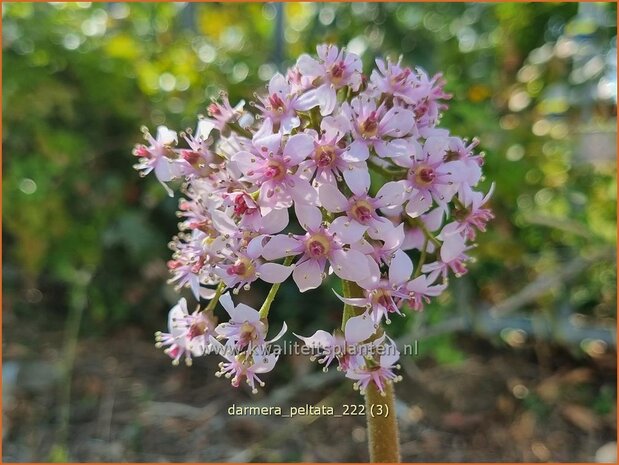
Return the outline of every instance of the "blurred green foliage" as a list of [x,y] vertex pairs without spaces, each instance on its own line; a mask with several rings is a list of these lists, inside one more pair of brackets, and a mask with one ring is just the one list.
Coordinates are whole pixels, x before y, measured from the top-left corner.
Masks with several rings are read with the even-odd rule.
[[[458,136],[478,136],[487,155],[487,188],[492,180],[498,185],[491,203],[497,218],[480,238],[468,282],[473,288],[473,306],[486,307],[507,298],[541,274],[557,270],[570,259],[614,247],[616,236],[616,78],[616,6],[612,4],[507,3],[503,4],[323,4],[301,3],[276,4],[4,3],[3,8],[3,158],[4,286],[13,306],[25,312],[54,308],[64,311],[68,287],[76,270],[92,271],[87,319],[98,332],[127,321],[140,322],[150,329],[160,325],[173,293],[165,287],[167,242],[176,230],[175,203],[153,179],[141,180],[132,169],[131,147],[139,140],[139,126],[165,124],[178,129],[195,126],[195,117],[221,89],[227,89],[233,101],[253,95],[277,69],[290,65],[300,53],[312,52],[317,42],[332,41],[362,55],[368,69],[376,56],[388,55],[445,75],[453,99],[442,123]],[[531,309],[551,309],[568,301],[571,310],[602,321],[615,318],[615,259],[598,262],[572,285],[547,293]],[[303,295],[284,285],[274,313],[298,326],[337,325],[338,312],[320,312],[322,320],[316,320],[315,308],[338,304],[327,288]],[[431,306],[423,324],[437,324],[462,302],[453,291]],[[440,337],[433,352],[440,361],[457,361],[460,356],[447,337]],[[283,14],[283,29],[277,30],[277,15]]]

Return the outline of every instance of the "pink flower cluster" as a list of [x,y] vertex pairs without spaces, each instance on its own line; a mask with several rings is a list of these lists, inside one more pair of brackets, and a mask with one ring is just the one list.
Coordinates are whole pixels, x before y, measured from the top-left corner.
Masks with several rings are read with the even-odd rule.
[[[193,357],[216,351],[224,357],[218,374],[228,376],[236,387],[243,379],[254,389],[263,382],[256,375],[271,371],[277,359],[266,340],[268,310],[280,283],[291,277],[301,293],[319,287],[330,274],[359,285],[363,294],[340,296],[344,303],[357,309],[357,315],[345,321],[343,334],[320,331],[302,341],[316,350],[326,369],[333,361],[362,391],[372,382],[382,392],[386,383],[398,380],[394,370],[400,353],[379,325],[410,310],[418,311],[446,289],[448,275],[464,275],[476,232],[484,230],[493,213],[485,206],[490,196],[475,189],[482,178],[483,154],[474,152],[478,141],[468,142],[437,126],[447,98],[441,76],[430,77],[422,70],[403,66],[400,62],[378,60],[369,78],[363,74],[361,58],[333,45],[319,45],[316,57],[302,55],[292,69],[271,79],[266,93],[246,107],[243,103],[233,107],[225,96],[208,106],[208,115],[199,119],[196,130],[179,134],[160,126],[155,138],[145,131],[146,144],[136,146],[137,168],[142,176],[152,172],[172,196],[169,183],[181,179],[184,197],[179,203],[180,231],[171,244],[173,256],[168,265],[177,288],[190,287],[196,299],[211,300],[205,310],[188,314],[184,298],[170,311],[169,332],[156,337],[176,363],[184,356],[188,364]],[[274,285],[260,312],[243,304],[235,306],[226,290],[247,290],[258,279]],[[212,312],[219,299],[231,318],[228,322],[215,325]]]

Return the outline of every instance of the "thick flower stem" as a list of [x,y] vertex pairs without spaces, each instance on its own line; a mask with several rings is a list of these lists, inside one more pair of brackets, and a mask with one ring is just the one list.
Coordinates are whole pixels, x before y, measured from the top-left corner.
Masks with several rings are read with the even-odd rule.
[[[363,295],[362,291],[356,283],[350,281],[342,280],[343,296],[346,297],[362,296]],[[346,323],[349,318],[356,316],[358,308],[348,304],[344,304],[342,319],[342,324],[341,328],[344,332]]]
[[384,462],[396,463],[400,463],[399,437],[395,404],[395,397],[393,383],[387,383],[385,386],[384,396],[380,393],[374,384],[370,383],[365,394],[367,426],[368,442],[370,462],[375,463],[386,463]]
[[[398,432],[394,390],[391,382],[385,385],[384,395],[379,392],[374,383],[370,383],[365,392],[367,428],[370,463],[395,463],[400,462],[399,434]],[[349,281],[342,281],[344,297],[363,297],[363,291],[356,283]],[[344,329],[347,319],[355,315],[354,307],[345,304],[342,327]]]

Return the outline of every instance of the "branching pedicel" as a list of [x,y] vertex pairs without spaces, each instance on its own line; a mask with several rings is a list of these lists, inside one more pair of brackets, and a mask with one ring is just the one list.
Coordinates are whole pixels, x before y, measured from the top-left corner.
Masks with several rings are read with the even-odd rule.
[[[147,144],[134,148],[141,176],[153,172],[171,196],[167,182],[183,178],[180,232],[172,241],[173,257],[168,264],[177,288],[190,287],[197,300],[211,300],[204,309],[189,313],[184,298],[169,313],[169,333],[157,333],[157,341],[177,365],[183,357],[189,366],[193,357],[216,352],[225,358],[217,375],[229,377],[235,387],[245,380],[254,392],[264,384],[259,376],[272,370],[278,358],[268,345],[284,335],[286,324],[275,338],[267,340],[269,308],[281,283],[291,276],[301,292],[319,287],[329,272],[343,280],[345,310],[341,329],[332,333],[320,330],[310,337],[297,336],[317,352],[318,361],[326,368],[335,362],[363,393],[371,384],[381,393],[400,377],[395,374],[399,352],[379,324],[410,309],[417,311],[445,290],[449,274],[463,275],[477,230],[483,231],[492,214],[484,205],[490,196],[474,190],[482,176],[483,154],[473,153],[478,141],[469,143],[436,126],[447,99],[440,74],[430,78],[423,70],[405,67],[399,62],[377,60],[369,80],[362,74],[361,58],[331,45],[320,45],[317,58],[303,54],[285,76],[277,73],[270,81],[267,93],[245,110],[243,103],[232,108],[225,94],[208,108],[208,117],[200,118],[196,132],[181,133],[187,148],[178,148],[178,133],[159,126],[156,138],[145,132]],[[248,290],[258,278],[274,285],[260,310],[234,303],[228,291]],[[231,319],[217,326],[212,312],[220,301]],[[288,227],[291,208],[304,232],[299,234],[281,233]],[[381,187],[374,192],[370,172]]]

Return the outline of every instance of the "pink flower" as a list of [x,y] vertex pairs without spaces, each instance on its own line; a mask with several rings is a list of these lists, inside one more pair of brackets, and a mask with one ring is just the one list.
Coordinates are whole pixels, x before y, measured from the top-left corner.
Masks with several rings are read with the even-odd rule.
[[476,230],[486,232],[486,223],[495,217],[491,210],[483,207],[490,199],[494,190],[494,182],[485,197],[481,192],[473,191],[468,197],[468,201],[463,202],[464,209],[457,208],[453,214],[460,226],[457,231],[463,234],[469,241],[474,241],[476,237]]
[[476,186],[482,176],[482,167],[484,163],[484,159],[482,154],[474,154],[473,149],[479,144],[479,140],[474,139],[467,145],[466,141],[459,137],[450,136],[448,139],[445,157],[446,161],[460,160],[465,171],[461,176],[463,182],[469,186]]
[[423,132],[427,128],[432,128],[437,123],[440,113],[446,106],[441,100],[452,98],[442,89],[445,83],[440,73],[430,79],[425,71],[418,68],[413,72],[410,68],[401,66],[401,58],[397,63],[376,59],[377,68],[371,73],[371,89],[379,98],[381,94],[391,95],[408,105],[414,112],[417,127]]
[[212,125],[204,119],[199,119],[198,126],[195,134],[189,133],[181,134],[189,146],[189,149],[181,149],[179,152],[180,156],[179,160],[180,164],[179,169],[182,175],[187,176],[207,176],[213,168],[212,165],[215,158],[209,148],[212,143],[212,139],[209,136],[212,129]]
[[172,363],[177,366],[181,358],[185,355],[185,362],[189,367],[192,363],[192,356],[201,356],[210,352],[210,338],[213,333],[215,322],[212,315],[197,310],[190,314],[188,313],[186,300],[182,297],[177,304],[169,311],[168,322],[169,333],[156,332],[157,347],[167,347],[164,352],[173,359]]
[[373,70],[370,79],[372,87],[377,91],[378,97],[381,94],[388,94],[401,99],[407,103],[410,104],[415,102],[415,92],[416,82],[415,75],[410,68],[401,66],[401,57],[396,64],[389,60],[376,59],[377,69]]
[[287,134],[300,125],[300,120],[296,112],[306,110],[313,106],[311,101],[306,98],[300,98],[293,93],[290,85],[282,74],[276,73],[271,79],[268,86],[269,95],[265,97],[260,97],[261,104],[255,106],[261,111],[264,118],[270,120],[274,125],[278,125],[282,128],[283,132]]
[[219,324],[215,330],[219,338],[224,338],[228,340],[225,346],[212,337],[210,339],[212,349],[225,358],[228,362],[221,362],[219,372],[215,375],[230,378],[233,386],[238,387],[244,377],[254,393],[256,392],[256,383],[264,387],[264,384],[257,375],[271,371],[278,359],[279,355],[271,350],[270,346],[282,337],[287,330],[287,325],[284,323],[279,333],[271,340],[265,341],[267,326],[261,319],[258,311],[244,304],[234,305],[229,293],[221,296],[220,301],[230,316],[230,322]]
[[357,231],[358,237],[353,237],[354,231],[349,231],[346,218],[341,217],[333,221],[328,227],[322,226],[322,215],[317,207],[296,205],[295,210],[301,226],[308,232],[304,235],[291,236],[287,235],[279,235],[272,237],[263,250],[263,257],[270,260],[288,256],[302,255],[296,264],[293,274],[293,279],[301,292],[319,287],[322,282],[325,265],[329,262],[334,272],[339,278],[355,281],[361,280],[369,275],[368,259],[359,251],[346,247],[347,244],[353,243],[360,239],[362,232]]
[[354,140],[347,150],[346,158],[351,161],[366,161],[370,155],[369,149],[373,148],[378,156],[392,158],[406,156],[409,152],[408,144],[403,138],[414,128],[414,113],[399,106],[394,106],[387,110],[384,104],[377,108],[376,102],[368,98],[357,97],[353,99],[350,105],[344,104],[342,110],[352,123],[353,135]]
[[[447,286],[446,282],[439,285],[432,285],[436,280],[437,275],[426,275],[422,274],[405,284],[408,295],[406,300],[409,307],[415,311],[419,311],[423,310],[425,304],[430,303],[430,297],[435,297],[443,293]],[[422,271],[424,271],[425,267],[422,267]]]
[[229,122],[238,120],[242,113],[245,102],[242,101],[234,107],[232,107],[229,101],[227,93],[223,92],[220,95],[221,99],[221,103],[214,101],[208,106],[207,111],[209,117],[203,120],[205,123],[202,129],[208,132],[213,129],[223,132]]
[[[175,289],[178,290],[185,287],[190,287],[195,297],[199,299],[200,295],[200,272],[204,263],[201,260],[199,254],[183,254],[167,262],[168,270],[174,275],[168,280],[168,284],[175,284]],[[176,247],[180,250],[180,246]],[[189,249],[191,245],[186,248]]]
[[[209,242],[207,248],[202,247],[198,247],[194,241],[184,242],[177,241],[172,243],[174,250],[173,258],[168,263],[168,267],[173,276],[167,283],[174,283],[177,290],[186,287],[190,287],[196,299],[200,299],[201,291],[200,285],[204,279],[204,271],[222,259],[216,253],[212,253],[213,250],[218,251],[225,246],[225,238],[221,236]],[[206,237],[203,232],[196,230],[191,233],[196,237]]]
[[262,346],[250,352],[244,352],[237,354],[231,353],[229,347],[224,346],[215,339],[211,337],[211,342],[213,350],[225,358],[228,362],[220,362],[219,366],[220,370],[214,374],[218,377],[223,376],[230,379],[232,386],[238,387],[244,378],[254,394],[258,392],[256,385],[264,387],[265,383],[257,376],[272,371],[279,357],[277,353],[269,353],[267,346]]
[[287,325],[284,323],[279,333],[271,340],[265,342],[267,327],[261,319],[258,311],[247,305],[242,303],[235,306],[229,293],[226,293],[220,297],[220,302],[230,317],[230,321],[219,324],[214,330],[218,337],[227,339],[227,345],[239,350],[247,350],[251,351],[260,346],[272,343],[280,339],[287,330]]
[[384,347],[383,354],[378,357],[378,359],[358,356],[356,362],[350,364],[350,368],[346,373],[346,377],[356,381],[354,387],[364,394],[369,384],[373,382],[379,391],[384,394],[385,387],[386,383],[400,381],[402,378],[395,374],[394,370],[400,368],[396,363],[399,358],[399,352],[394,341],[387,337],[388,342]]
[[292,66],[294,67],[289,68],[286,74],[286,77],[291,86],[292,93],[302,93],[312,88],[312,84],[313,78],[310,76],[304,76],[298,68],[297,66]]
[[372,347],[382,342],[382,338],[367,344],[360,344],[372,336],[376,331],[376,326],[366,314],[349,318],[345,324],[344,335],[339,330],[331,334],[323,330],[319,330],[309,337],[305,337],[294,334],[300,339],[310,348],[318,351],[318,362],[324,365],[323,371],[327,371],[332,362],[337,358],[339,364],[339,368],[344,371],[348,370],[351,362],[356,360],[356,356],[364,352],[371,353]]
[[264,263],[258,258],[261,256],[263,248],[262,244],[264,237],[260,236],[251,240],[244,251],[236,251],[229,262],[224,264],[220,264],[216,267],[215,272],[222,280],[228,288],[241,287],[248,291],[250,284],[259,278],[268,283],[280,283],[286,280],[291,274],[293,267],[274,263]]
[[[433,242],[428,240],[423,230],[418,227],[412,227],[406,231],[404,240],[401,247],[405,250],[417,249],[422,252],[425,247],[426,253],[434,253],[435,246]],[[444,218],[448,212],[448,210],[445,205],[441,206],[438,206],[418,217],[418,220],[422,222],[428,232],[434,233],[440,229],[444,221]]]
[[173,147],[178,142],[177,133],[164,126],[157,127],[157,137],[153,138],[147,130],[144,135],[150,146],[138,145],[134,150],[134,155],[140,158],[140,162],[133,167],[140,171],[140,176],[145,176],[153,170],[158,180],[164,187],[171,198],[174,192],[165,184],[181,175],[182,168],[178,160],[178,156]]
[[439,206],[445,206],[453,197],[457,190],[459,178],[458,174],[463,166],[460,161],[451,161],[445,162],[444,158],[448,148],[448,139],[444,137],[429,137],[422,146],[415,141],[411,141],[412,156],[399,158],[394,162],[409,169],[407,179],[403,182],[410,193],[408,202],[405,208],[408,215],[415,218],[428,211],[435,200]]
[[345,160],[343,155],[346,151],[346,144],[345,137],[349,128],[348,120],[342,114],[337,117],[326,117],[322,120],[320,134],[313,132],[314,138],[314,150],[311,157],[299,165],[299,171],[303,178],[310,179],[315,175],[315,183],[319,186],[326,183],[336,186],[338,181],[345,179],[348,185],[351,179],[367,176],[368,170],[366,162],[353,162]]
[[[244,180],[251,183],[259,188],[259,206],[271,209],[289,208],[294,202],[307,204],[314,202],[317,197],[317,193],[307,180],[302,178],[298,173],[296,167],[312,153],[314,146],[311,136],[304,134],[291,135],[284,144],[281,134],[271,134],[269,129],[265,129],[266,135],[254,138],[252,152],[242,151],[235,154],[232,159],[244,174]],[[268,120],[265,124],[269,128]]]
[[458,277],[466,274],[467,270],[465,263],[470,257],[464,253],[472,247],[466,244],[466,238],[458,232],[459,227],[458,223],[454,222],[445,226],[438,237],[443,241],[440,251],[440,259],[434,263],[428,264],[423,266],[422,271],[429,274],[429,278],[434,282],[439,275],[446,279],[450,270]]
[[318,87],[308,92],[320,107],[322,116],[331,114],[336,106],[337,100],[336,90],[349,85],[355,92],[359,89],[362,79],[361,75],[362,67],[361,60],[357,55],[338,50],[336,46],[329,44],[317,46],[318,60],[308,55],[301,55],[297,62],[297,67],[302,74],[313,79],[318,79]]
[[[315,350],[325,369],[335,361],[362,392],[373,382],[382,393],[387,383],[400,379],[394,372],[399,354],[394,342],[376,331],[377,326],[408,307],[417,312],[446,289],[448,276],[465,274],[469,251],[478,231],[484,231],[493,214],[486,206],[494,185],[486,196],[477,187],[482,178],[483,153],[474,152],[478,142],[451,136],[448,130],[437,126],[447,98],[441,74],[431,76],[421,69],[378,59],[368,81],[363,75],[360,57],[330,45],[319,45],[317,58],[302,54],[294,67],[269,79],[268,92],[250,104],[259,111],[243,112],[243,103],[233,108],[225,94],[208,107],[208,117],[200,117],[195,134],[188,129],[179,142],[177,133],[160,125],[155,139],[146,132],[146,145],[136,145],[137,167],[143,177],[152,171],[170,194],[168,183],[176,178],[184,196],[179,203],[179,231],[168,244],[173,253],[168,265],[176,289],[190,288],[197,300],[218,298],[231,318],[215,327],[211,313],[188,313],[183,298],[170,312],[168,333],[157,333],[157,341],[177,365],[182,357],[189,365],[193,357],[217,349],[224,358],[216,375],[229,377],[235,387],[245,380],[254,392],[263,383],[259,376],[272,370],[279,356],[271,352],[271,344],[286,332],[286,323],[275,339],[267,341],[269,309],[279,285],[291,275],[301,293],[320,286],[328,273],[356,283],[363,290],[355,297],[339,297],[347,304],[363,309],[364,315],[348,319],[344,329],[330,334],[320,329],[309,338],[298,336]],[[274,284],[260,311],[243,304],[234,305],[229,292],[220,297],[222,290],[245,291],[258,279]],[[303,233],[298,234],[297,224],[289,224],[291,207]]]
[[394,253],[400,249],[405,250],[404,245],[405,234],[404,229],[404,223],[399,223],[396,227],[390,221],[378,223],[376,229],[368,228],[367,237],[356,244],[358,250],[372,257],[375,262],[379,264],[384,264],[388,265]]
[[369,197],[370,180],[369,176],[360,176],[358,177],[351,177],[349,186],[354,195],[347,199],[335,186],[328,184],[322,185],[319,190],[319,198],[324,208],[333,213],[345,212],[346,217],[338,217],[335,221],[343,222],[340,218],[346,218],[344,232],[342,236],[343,240],[353,242],[365,233],[368,228],[372,228],[377,235],[385,226],[393,228],[392,222],[378,214],[379,209],[397,206],[403,204],[405,192],[404,187],[400,182],[391,182],[384,184],[378,192],[375,198]]
[[350,305],[368,308],[373,321],[378,324],[384,319],[386,323],[390,323],[389,315],[393,313],[401,314],[400,308],[404,302],[408,302],[409,306],[414,310],[422,310],[424,303],[429,303],[431,298],[439,295],[446,289],[446,284],[440,285],[432,285],[435,280],[423,274],[411,279],[413,264],[409,256],[401,250],[396,250],[389,265],[388,277],[382,279],[377,267],[368,279],[358,282],[364,291],[364,297],[348,298],[338,296],[342,301]]
[[222,235],[232,234],[236,230],[236,226],[232,220],[223,212],[219,208],[222,202],[218,199],[212,197],[202,200],[202,191],[196,190],[194,184],[191,189],[187,189],[185,193],[189,199],[181,199],[179,202],[179,209],[178,216],[184,219],[179,225],[179,230],[197,230],[213,238]]
[[248,230],[263,234],[274,234],[282,231],[289,224],[289,217],[287,208],[269,210],[263,214],[259,206],[252,196],[243,191],[238,191],[227,194],[223,194],[224,198],[228,203],[229,210],[228,215],[236,220],[239,228],[242,230]]
[[407,295],[407,291],[406,286],[410,278],[413,271],[413,264],[409,256],[399,249],[395,253],[390,263],[388,277],[383,279],[377,266],[372,274],[368,279],[358,282],[364,291],[365,297],[349,298],[338,296],[343,302],[353,306],[369,308],[372,320],[375,324],[379,324],[384,318],[389,323],[389,314],[394,313],[401,314],[399,309],[400,303]]
[[437,74],[430,78],[425,71],[418,68],[416,75],[416,87],[414,93],[414,97],[413,108],[418,128],[422,131],[426,128],[434,127],[438,122],[440,111],[448,107],[439,100],[451,99],[451,95],[444,91],[445,82],[440,73]]
[[249,348],[250,350],[264,343],[266,334],[266,326],[261,320],[258,311],[242,303],[235,306],[229,293],[226,293],[220,297],[220,302],[230,317],[230,321],[219,324],[215,330],[218,336],[227,339],[229,344],[239,349]]

